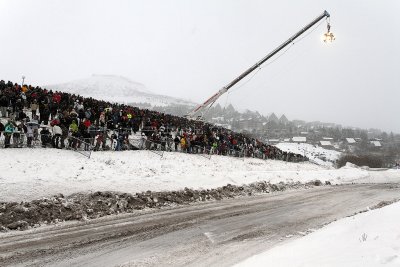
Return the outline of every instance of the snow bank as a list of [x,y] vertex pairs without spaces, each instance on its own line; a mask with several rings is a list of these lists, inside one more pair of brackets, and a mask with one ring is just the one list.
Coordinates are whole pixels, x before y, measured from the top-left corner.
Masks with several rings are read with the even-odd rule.
[[338,170],[326,168],[310,163],[291,163],[275,160],[262,160],[249,158],[243,159],[220,156],[214,156],[209,160],[199,155],[194,155],[178,153],[164,153],[164,158],[148,151],[100,152],[91,153],[93,158],[89,159],[73,151],[50,149],[25,149],[0,149],[0,156],[0,201],[27,201],[41,197],[61,193],[66,195],[78,192],[89,192],[109,190],[131,193],[135,193],[150,190],[154,191],[177,190],[187,187],[195,189],[214,188],[228,184],[239,185],[251,183],[257,181],[268,181],[272,183],[297,181],[306,182],[317,179],[334,183],[342,183],[371,178],[368,171],[356,168],[343,168]]
[[367,176],[362,176],[352,179],[348,179],[347,182],[354,183],[400,183],[400,171],[399,169],[379,170],[370,169]]
[[366,267],[371,266],[400,266],[400,230],[399,226],[400,216],[400,203],[396,203],[384,208],[363,213],[353,217],[349,217],[330,224],[324,228],[299,239],[293,241],[273,248],[264,253],[251,257],[235,266],[278,266],[282,267],[309,266],[361,266]]
[[319,146],[309,144],[305,143],[280,143],[275,146],[284,151],[290,152],[307,156],[310,160],[320,165],[327,166],[332,166],[335,161],[340,157],[341,153],[337,151],[333,150],[326,149]]

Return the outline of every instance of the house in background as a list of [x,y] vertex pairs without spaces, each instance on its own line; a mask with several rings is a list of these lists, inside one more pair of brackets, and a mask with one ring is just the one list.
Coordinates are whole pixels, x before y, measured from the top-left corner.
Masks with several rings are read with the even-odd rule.
[[279,122],[279,120],[275,113],[271,113],[268,117],[268,122],[274,122],[278,124]]
[[381,148],[382,146],[381,142],[379,141],[370,141],[370,142],[374,148]]
[[276,145],[276,144],[280,143],[280,139],[271,139],[267,140],[267,143],[272,145]]
[[326,140],[322,140],[318,143],[320,143],[321,147],[328,149],[333,149],[334,147],[332,143],[330,142],[332,141]]
[[353,138],[346,138],[346,142],[350,145],[352,145],[356,144],[356,140]]
[[279,123],[284,124],[282,125],[286,125],[290,122],[289,121],[285,115],[283,113],[282,115],[279,119]]
[[298,137],[294,137],[292,138],[292,142],[301,143],[305,143],[307,142],[307,138],[303,136],[296,136]]

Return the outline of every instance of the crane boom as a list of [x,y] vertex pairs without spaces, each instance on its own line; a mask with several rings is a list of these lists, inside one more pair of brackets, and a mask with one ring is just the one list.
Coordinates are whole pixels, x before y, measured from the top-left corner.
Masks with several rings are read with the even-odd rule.
[[[222,95],[244,78],[259,67],[269,59],[278,53],[283,49],[316,24],[320,21],[325,18],[329,18],[330,14],[325,10],[324,12],[303,28],[267,55],[248,69],[228,84],[219,90],[219,91],[209,98],[203,103],[197,107],[185,116],[190,119],[201,118],[202,114],[205,109],[210,106]],[[201,115],[196,115],[200,113]]]

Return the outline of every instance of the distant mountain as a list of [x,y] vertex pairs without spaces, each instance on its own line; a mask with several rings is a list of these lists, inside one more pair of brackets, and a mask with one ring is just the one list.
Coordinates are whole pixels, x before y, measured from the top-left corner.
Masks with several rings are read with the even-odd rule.
[[144,84],[132,81],[124,77],[111,75],[92,75],[91,77],[64,83],[44,86],[45,88],[49,89],[62,91],[81,95],[81,96],[104,100],[108,101],[128,104],[133,103],[140,103],[150,107],[159,106],[182,105],[191,106],[195,106],[196,104],[187,100],[172,97],[153,93],[146,88]]

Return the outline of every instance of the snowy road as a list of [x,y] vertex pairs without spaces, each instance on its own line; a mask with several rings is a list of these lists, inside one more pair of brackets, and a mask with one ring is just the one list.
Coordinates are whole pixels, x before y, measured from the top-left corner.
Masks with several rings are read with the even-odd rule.
[[229,266],[284,241],[303,234],[311,229],[316,229],[332,221],[365,209],[384,200],[391,200],[400,197],[400,186],[396,184],[363,185],[329,186],[305,190],[291,191],[265,195],[211,202],[155,211],[146,211],[139,214],[129,214],[108,217],[90,221],[39,228],[22,232],[13,232],[0,234],[0,266],[163,266]]

